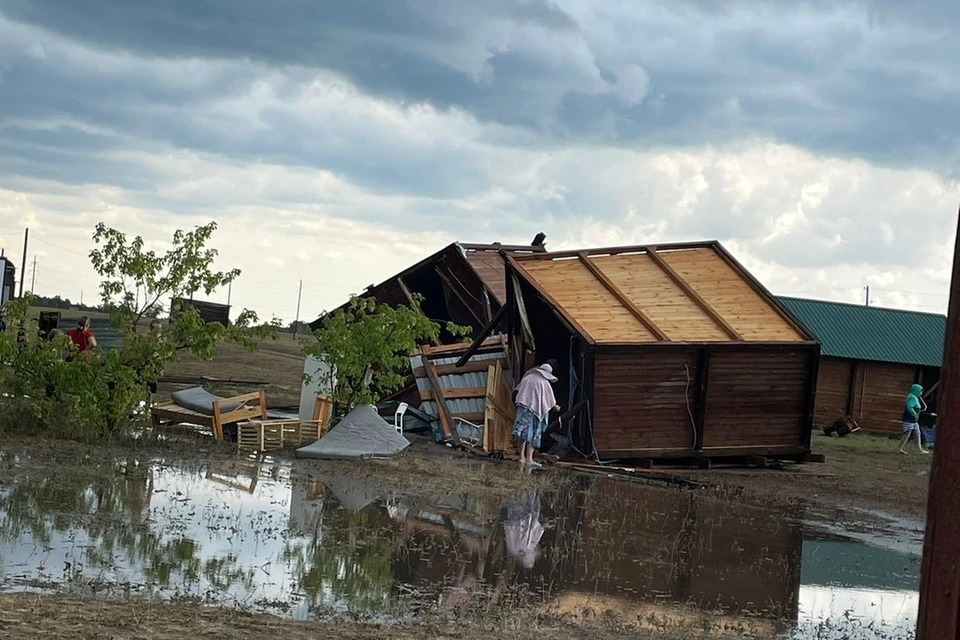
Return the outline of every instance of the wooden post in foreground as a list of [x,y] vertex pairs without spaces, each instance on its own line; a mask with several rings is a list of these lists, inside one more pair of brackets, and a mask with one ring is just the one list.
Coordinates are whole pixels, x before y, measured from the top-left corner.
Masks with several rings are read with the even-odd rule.
[[960,489],[960,376],[960,229],[958,232],[955,248],[943,364],[937,406],[938,416],[928,503],[926,531],[921,573],[920,600],[916,640],[960,640]]

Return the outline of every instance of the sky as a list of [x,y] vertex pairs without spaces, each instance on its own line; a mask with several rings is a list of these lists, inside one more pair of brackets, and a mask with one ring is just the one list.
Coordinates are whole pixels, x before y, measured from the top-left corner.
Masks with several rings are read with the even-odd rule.
[[[861,302],[868,284],[873,304],[945,312],[957,219],[960,161],[960,4],[950,0],[803,0],[674,0],[616,3],[599,0],[353,0],[168,0],[160,3],[105,0],[0,0],[0,247],[19,264],[25,226],[30,228],[27,280],[39,294],[96,300],[98,284],[87,258],[94,227],[100,220],[163,250],[175,230],[217,221],[218,267],[244,271],[230,293],[232,305],[290,322],[296,314],[299,282],[303,282],[301,319],[309,320],[453,241],[528,243],[542,230],[551,249],[718,239],[777,294]],[[210,298],[226,302],[226,290]]]

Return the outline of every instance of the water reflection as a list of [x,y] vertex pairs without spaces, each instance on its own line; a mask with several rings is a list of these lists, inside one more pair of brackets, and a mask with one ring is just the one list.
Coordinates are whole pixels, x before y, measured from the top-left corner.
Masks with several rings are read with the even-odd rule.
[[918,561],[912,556],[841,539],[806,534],[800,513],[787,514],[752,508],[692,492],[650,487],[606,478],[580,477],[563,492],[520,491],[501,504],[467,495],[401,495],[371,478],[358,480],[311,463],[290,468],[264,457],[191,466],[119,461],[106,472],[65,471],[55,476],[30,477],[0,492],[0,579],[5,589],[59,589],[81,593],[138,593],[278,611],[297,617],[345,612],[387,621],[423,613],[479,615],[521,606],[577,616],[618,615],[631,623],[683,624],[801,637],[831,637],[813,627],[853,620],[907,630],[915,619]]

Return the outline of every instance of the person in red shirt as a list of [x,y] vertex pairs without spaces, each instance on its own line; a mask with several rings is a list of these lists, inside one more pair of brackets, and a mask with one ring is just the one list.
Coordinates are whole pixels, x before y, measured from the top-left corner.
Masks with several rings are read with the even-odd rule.
[[[64,332],[71,340],[78,352],[84,352],[97,346],[97,342],[93,333],[89,328],[90,322],[88,317],[84,316],[78,320],[76,328]],[[87,354],[87,360],[89,360],[89,354]],[[72,357],[68,357],[68,361],[72,359]]]

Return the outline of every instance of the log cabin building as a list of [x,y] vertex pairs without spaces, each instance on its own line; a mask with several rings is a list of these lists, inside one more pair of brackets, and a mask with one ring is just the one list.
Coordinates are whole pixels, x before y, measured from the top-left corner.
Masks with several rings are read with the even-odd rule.
[[900,435],[904,399],[912,384],[918,383],[924,386],[929,412],[936,413],[936,392],[942,363],[946,318],[941,315],[808,299],[780,297],[782,304],[810,329],[822,345],[814,425],[825,426],[844,416],[852,417],[864,431],[879,434]]

